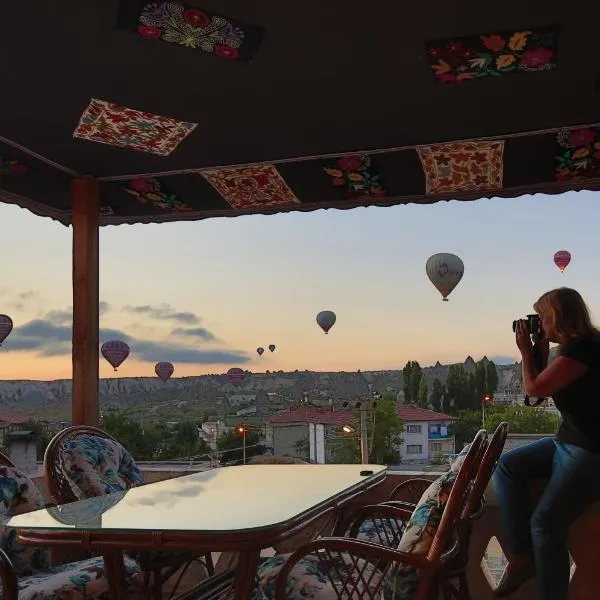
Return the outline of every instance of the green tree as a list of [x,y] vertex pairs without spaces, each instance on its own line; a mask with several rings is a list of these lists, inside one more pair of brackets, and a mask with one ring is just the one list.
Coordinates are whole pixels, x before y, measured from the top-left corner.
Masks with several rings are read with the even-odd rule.
[[103,412],[101,425],[103,430],[108,433],[122,444],[131,453],[135,460],[151,460],[157,457],[160,446],[161,436],[158,429],[151,424],[142,425],[139,421],[133,418],[131,411],[107,410]]
[[[232,430],[221,435],[217,440],[217,447],[219,451],[221,464],[224,465],[234,465],[243,463],[243,438],[236,430]],[[245,442],[246,448],[246,463],[251,457],[264,454],[265,450],[264,446],[260,444],[260,432],[251,430],[246,433],[246,438]]]
[[[558,429],[559,417],[542,409],[522,406],[491,406],[486,409],[485,418],[485,428],[489,431],[493,431],[501,421],[506,421],[509,425],[509,432],[517,434],[552,434]],[[475,434],[482,426],[482,419],[483,415],[481,410],[469,410],[459,412],[457,420],[453,423],[453,430],[456,440],[457,449],[461,447],[466,443],[472,440]]]
[[162,445],[161,458],[165,459],[195,457],[203,457],[208,454],[209,450],[205,440],[199,439],[197,425],[192,421],[186,420],[180,422],[175,426],[174,430],[170,431],[168,437],[164,435]]
[[43,425],[36,421],[30,420],[22,425],[22,429],[25,431],[30,431],[36,434],[37,444],[36,450],[37,460],[39,461],[43,461],[45,451],[49,443],[53,436],[46,429]]
[[424,375],[421,375],[421,378],[419,384],[417,402],[417,406],[424,408],[428,408],[428,387],[426,379]]
[[445,387],[438,378],[435,378],[433,382],[432,389],[430,397],[430,401],[434,409],[439,412],[443,412],[446,410],[445,403],[445,394],[446,392]]
[[489,361],[486,368],[487,370],[487,385],[488,389],[486,391],[493,394],[497,391],[499,380],[496,366],[494,362]]
[[[374,407],[370,405],[367,416],[367,435],[369,447],[369,461],[375,464],[396,464],[399,460],[399,448],[402,442],[403,423],[397,412],[395,400],[380,398]],[[339,463],[354,464],[360,463],[361,458],[360,451],[360,414],[356,412],[353,419],[352,427],[354,431],[350,434],[340,434],[328,443],[328,447],[332,450],[334,455],[333,462]]]
[[297,457],[305,460],[309,460],[310,456],[310,445],[308,436],[304,436],[306,437],[301,438],[294,443],[294,448],[296,452]]
[[408,361],[402,372],[403,376],[403,388],[406,404],[416,404],[418,401],[419,388],[422,375],[422,369],[417,361]]
[[474,377],[475,388],[475,392],[480,398],[486,393],[491,391],[488,388],[488,384],[487,369],[486,364],[482,361],[478,361],[480,362],[476,363]]
[[448,400],[446,410],[452,414],[454,414],[461,410],[467,410],[470,404],[467,374],[462,365],[450,365],[446,382],[446,399]]

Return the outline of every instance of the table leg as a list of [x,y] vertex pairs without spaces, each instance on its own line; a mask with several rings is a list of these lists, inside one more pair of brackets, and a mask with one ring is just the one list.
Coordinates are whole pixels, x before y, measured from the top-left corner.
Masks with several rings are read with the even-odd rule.
[[249,550],[238,552],[238,562],[235,573],[234,588],[234,600],[247,600],[252,597],[252,593],[255,584],[257,568],[260,561],[260,550]]

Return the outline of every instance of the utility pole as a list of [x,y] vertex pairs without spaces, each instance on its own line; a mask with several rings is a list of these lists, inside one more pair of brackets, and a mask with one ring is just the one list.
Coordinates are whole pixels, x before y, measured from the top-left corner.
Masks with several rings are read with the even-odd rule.
[[367,426],[367,419],[368,403],[362,400],[360,407],[360,438],[361,460],[361,464],[368,464],[369,462],[368,437]]

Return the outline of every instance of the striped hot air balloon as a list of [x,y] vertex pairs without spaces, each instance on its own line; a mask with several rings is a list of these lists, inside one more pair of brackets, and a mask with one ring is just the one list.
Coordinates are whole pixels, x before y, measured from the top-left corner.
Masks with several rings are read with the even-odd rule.
[[1,314],[0,317],[0,346],[2,343],[8,336],[11,332],[13,328],[13,322],[11,318],[7,315]]
[[565,272],[564,271],[571,261],[571,255],[569,251],[564,250],[560,250],[555,253],[553,258],[554,262],[561,272]]
[[130,350],[129,346],[124,342],[116,340],[104,342],[101,348],[102,355],[113,368],[116,372],[117,369],[126,359],[129,356]]
[[155,366],[155,372],[158,377],[164,382],[170,378],[174,372],[174,367],[172,363],[168,362],[158,362]]
[[238,368],[230,368],[227,373],[228,380],[232,383],[237,384],[243,382],[245,378],[245,373],[242,369]]

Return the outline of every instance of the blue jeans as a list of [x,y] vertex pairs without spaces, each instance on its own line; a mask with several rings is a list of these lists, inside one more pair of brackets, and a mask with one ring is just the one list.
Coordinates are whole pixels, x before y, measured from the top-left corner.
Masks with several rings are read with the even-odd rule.
[[[551,438],[545,438],[504,453],[501,457],[493,477],[493,482],[510,551],[517,554],[533,551],[536,570],[537,600],[567,600],[568,594],[570,566],[568,548],[568,535],[570,526],[584,511],[588,506],[600,499],[600,455],[570,444],[566,444]],[[530,486],[531,480],[546,478],[550,480],[536,507],[531,507]]]

